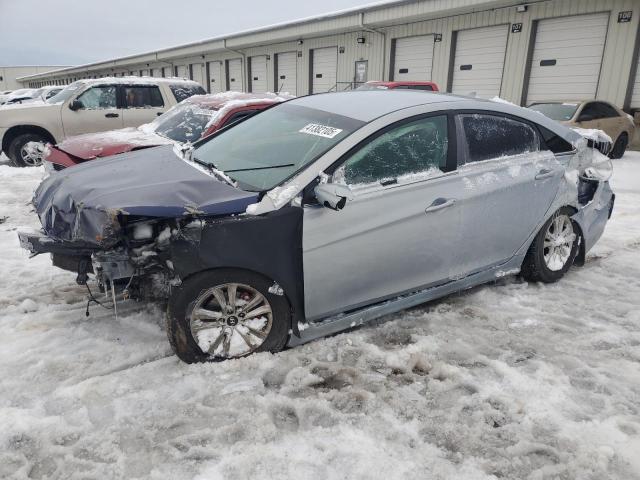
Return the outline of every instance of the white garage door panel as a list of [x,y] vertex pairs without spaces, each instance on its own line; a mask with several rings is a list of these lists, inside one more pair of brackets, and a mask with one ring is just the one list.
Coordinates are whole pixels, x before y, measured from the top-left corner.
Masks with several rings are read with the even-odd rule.
[[400,81],[431,81],[432,77],[432,70],[434,39],[433,35],[419,36],[395,39],[394,63],[393,80]]
[[204,69],[201,63],[196,63],[198,64],[191,64],[191,68],[192,80],[193,80],[202,85],[205,85],[206,83],[204,80]]
[[[609,17],[609,13],[602,13],[541,20],[538,24],[527,93],[527,104],[538,101],[553,100],[557,101],[586,99],[595,97],[598,83]],[[541,61],[556,61],[553,65],[542,66]]]
[[242,61],[243,60],[239,59],[228,60],[227,64],[228,72],[227,71],[228,81],[228,89],[232,91],[244,91],[243,79],[242,70]]
[[251,73],[250,72],[251,79],[251,92],[258,93],[264,93],[268,91],[267,76],[267,63],[266,56],[256,56],[250,57]]
[[222,91],[226,88],[223,81],[222,72],[222,63],[218,61],[209,62],[209,86],[208,91],[211,93],[218,93]]
[[[509,25],[500,25],[501,26],[471,29],[457,32],[456,49],[454,61],[452,88],[452,93],[467,94],[473,92],[480,97],[490,98],[500,95],[500,91],[503,71]],[[462,65],[466,69],[461,69]]]
[[630,105],[631,108],[640,108],[640,51],[639,55],[635,78],[633,85],[632,95]]
[[297,95],[297,52],[288,52],[276,54],[277,62],[277,69],[275,90],[279,92],[288,93],[293,95]]
[[326,48],[313,49],[312,89],[312,93],[320,93],[327,92],[336,85],[337,77],[337,47],[328,47]]
[[182,65],[177,67],[177,76],[181,78],[188,78],[187,71],[187,67]]

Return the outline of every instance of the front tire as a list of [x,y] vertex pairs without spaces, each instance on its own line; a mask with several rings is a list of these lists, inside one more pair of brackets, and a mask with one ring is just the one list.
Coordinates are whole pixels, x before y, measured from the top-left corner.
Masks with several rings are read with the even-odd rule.
[[546,283],[553,283],[562,278],[572,265],[579,248],[579,236],[571,218],[573,211],[567,207],[563,207],[556,212],[543,226],[534,239],[524,259],[521,271],[522,276],[529,281],[540,281]]
[[626,132],[622,132],[617,139],[609,155],[610,159],[620,159],[624,154],[628,145],[628,136]]
[[186,280],[170,297],[167,315],[167,332],[172,349],[181,360],[188,363],[223,360],[243,357],[256,352],[279,352],[286,345],[291,318],[290,308],[286,297],[268,292],[274,282],[252,272],[232,269],[222,269],[199,273]]
[[44,150],[47,143],[46,139],[40,135],[35,133],[26,133],[17,136],[10,144],[7,153],[14,166],[19,167],[23,167],[38,166],[42,165]]

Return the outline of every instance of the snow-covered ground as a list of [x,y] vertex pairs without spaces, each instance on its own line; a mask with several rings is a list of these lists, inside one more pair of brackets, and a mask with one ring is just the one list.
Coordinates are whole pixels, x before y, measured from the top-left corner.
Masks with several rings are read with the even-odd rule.
[[134,304],[116,320],[95,305],[85,318],[85,289],[74,284],[74,276],[52,267],[46,255],[30,259],[19,247],[15,231],[18,226],[39,226],[27,203],[42,174],[40,169],[15,169],[0,160],[0,217],[7,217],[0,227],[0,478],[93,479],[246,479],[250,478],[385,479],[640,479],[640,153],[629,153],[616,163],[612,185],[617,195],[616,208],[603,238],[590,254],[585,268],[574,268],[561,283],[535,286],[513,277],[401,313],[370,326],[275,355],[263,354],[218,364],[185,365],[171,354],[164,332],[162,311]]

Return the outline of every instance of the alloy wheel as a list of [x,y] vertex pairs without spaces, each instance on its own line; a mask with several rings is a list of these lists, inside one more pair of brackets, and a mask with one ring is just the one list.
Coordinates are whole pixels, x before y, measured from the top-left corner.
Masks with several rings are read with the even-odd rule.
[[573,249],[573,245],[576,239],[571,220],[567,215],[561,214],[554,217],[548,227],[544,237],[543,254],[545,263],[548,269],[552,271],[558,271],[563,269],[569,260]]
[[42,163],[44,154],[45,146],[43,142],[34,141],[30,141],[25,143],[20,150],[20,156],[23,162],[28,166],[40,166]]
[[201,350],[215,358],[235,358],[247,355],[255,351],[263,344],[271,329],[273,321],[273,315],[271,305],[264,295],[248,285],[237,283],[228,283],[213,287],[202,292],[195,302],[189,318],[191,334]]

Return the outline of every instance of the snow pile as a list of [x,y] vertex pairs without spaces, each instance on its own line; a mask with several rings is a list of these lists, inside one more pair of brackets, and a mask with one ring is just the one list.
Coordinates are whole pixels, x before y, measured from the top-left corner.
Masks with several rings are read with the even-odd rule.
[[191,366],[180,363],[170,352],[163,327],[163,311],[137,304],[123,305],[116,321],[109,312],[94,306],[85,318],[85,290],[74,283],[74,275],[51,267],[48,256],[28,257],[19,247],[15,230],[19,226],[39,226],[27,203],[42,174],[42,169],[12,169],[5,158],[0,163],[0,219],[1,272],[0,304],[0,478],[195,479],[293,478],[332,480],[352,478],[491,480],[502,479],[608,479],[631,480],[640,478],[640,372],[640,154],[631,152],[618,162],[612,182],[617,197],[613,216],[601,241],[588,256],[585,268],[573,268],[564,280],[552,285],[528,284],[512,277],[384,318],[379,323],[274,355],[263,353],[235,361]]

